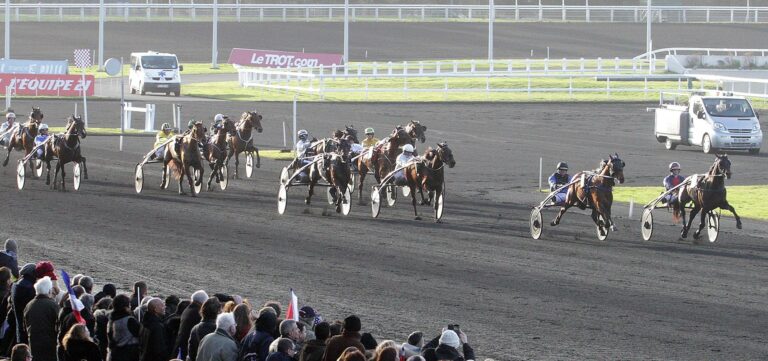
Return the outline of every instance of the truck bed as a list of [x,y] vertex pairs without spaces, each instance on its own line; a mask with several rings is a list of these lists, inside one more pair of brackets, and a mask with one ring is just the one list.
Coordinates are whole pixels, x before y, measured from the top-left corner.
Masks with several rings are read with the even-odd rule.
[[688,108],[683,106],[669,105],[664,107],[655,109],[654,132],[657,138],[666,138],[677,141],[683,144],[687,144],[688,140],[688,133],[689,117]]

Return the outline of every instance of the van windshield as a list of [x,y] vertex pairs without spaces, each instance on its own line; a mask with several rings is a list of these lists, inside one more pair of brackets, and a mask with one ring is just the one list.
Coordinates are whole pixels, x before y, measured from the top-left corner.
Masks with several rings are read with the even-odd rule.
[[705,99],[703,100],[707,113],[712,116],[721,117],[753,117],[754,114],[748,102],[744,99]]
[[176,58],[172,56],[142,56],[141,59],[141,64],[143,68],[148,69],[176,69],[178,66]]

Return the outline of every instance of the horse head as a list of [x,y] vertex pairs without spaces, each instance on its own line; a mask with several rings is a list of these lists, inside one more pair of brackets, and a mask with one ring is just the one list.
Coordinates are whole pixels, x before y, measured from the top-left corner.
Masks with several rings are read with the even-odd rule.
[[87,136],[83,119],[82,121],[82,116],[79,117],[73,114],[67,118],[67,123],[66,132],[84,138]]
[[222,131],[232,136],[236,136],[236,127],[234,121],[227,117],[223,121],[222,125],[223,125]]
[[428,127],[421,125],[419,121],[415,120],[411,120],[409,124],[405,128],[408,134],[412,139],[416,139],[423,143],[426,141],[425,133]]
[[727,179],[731,179],[731,163],[726,153],[723,155],[716,155],[716,160],[712,166],[710,170],[710,174],[715,175],[724,175]]
[[610,155],[606,165],[609,169],[609,175],[615,179],[617,179],[620,183],[624,183],[625,179],[624,176],[623,169],[626,165],[624,161],[620,159],[617,153],[614,155]]
[[453,168],[455,166],[456,162],[452,154],[451,150],[448,146],[446,142],[442,142],[437,144],[437,154],[443,162],[449,166],[449,168]]
[[37,124],[41,123],[44,117],[44,115],[39,107],[37,107],[33,106],[31,112],[29,116],[30,123],[32,122],[36,122]]
[[196,121],[191,131],[191,138],[197,141],[201,141],[204,139],[205,135],[205,129],[203,125],[202,121]]
[[358,132],[352,125],[348,125],[350,126],[345,125],[345,131],[344,129],[345,138],[349,141],[353,143],[359,143],[359,141],[357,136]]
[[254,129],[260,134],[263,130],[261,123],[262,116],[255,111],[251,111],[249,112],[244,112],[241,117],[240,124],[244,125],[247,130],[249,126]]

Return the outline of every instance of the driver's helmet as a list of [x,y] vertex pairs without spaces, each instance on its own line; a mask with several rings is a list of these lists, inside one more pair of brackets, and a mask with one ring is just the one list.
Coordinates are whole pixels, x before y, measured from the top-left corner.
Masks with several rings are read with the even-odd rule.
[[214,122],[218,123],[223,121],[224,119],[224,115],[220,113],[219,113],[214,116]]
[[298,135],[299,139],[304,140],[306,140],[308,136],[308,132],[305,130],[303,129],[298,131]]
[[406,153],[412,153],[414,152],[414,148],[413,145],[410,144],[406,144],[403,148],[403,152]]
[[39,128],[40,131],[47,131],[49,128],[47,124],[46,123],[42,123]]
[[333,137],[336,138],[341,138],[345,135],[344,134],[341,130],[335,130],[333,134]]
[[192,129],[195,125],[196,122],[193,118],[192,120],[189,120],[188,125],[188,129]]
[[8,120],[13,119],[17,118],[16,117],[15,113],[11,112],[8,112],[6,115],[6,119]]
[[676,170],[680,170],[681,168],[680,164],[677,162],[671,162],[669,165],[669,170],[671,171]]
[[365,134],[368,135],[373,135],[374,133],[374,128],[370,127],[369,127],[365,129]]
[[566,172],[569,168],[567,163],[563,162],[559,162],[557,165],[557,170],[566,170]]
[[171,128],[170,124],[166,122],[161,125],[161,130],[166,131],[166,130],[170,130]]

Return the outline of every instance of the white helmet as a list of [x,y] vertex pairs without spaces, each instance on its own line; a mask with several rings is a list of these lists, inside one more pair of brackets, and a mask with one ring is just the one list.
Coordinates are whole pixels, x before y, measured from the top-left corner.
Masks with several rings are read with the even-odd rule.
[[308,132],[306,130],[302,129],[298,131],[298,136],[308,136]]
[[414,152],[414,148],[413,145],[409,144],[405,144],[403,148],[403,152],[412,153]]
[[216,122],[223,121],[224,119],[224,115],[220,113],[219,113],[215,115],[214,120]]
[[15,113],[11,112],[8,112],[6,115],[7,120],[9,118],[14,118],[15,120],[16,116]]
[[673,162],[669,164],[669,169],[670,171],[675,170],[680,170],[681,168],[679,163],[677,162]]
[[43,123],[42,123],[39,128],[41,130],[48,130],[49,128],[47,124]]

